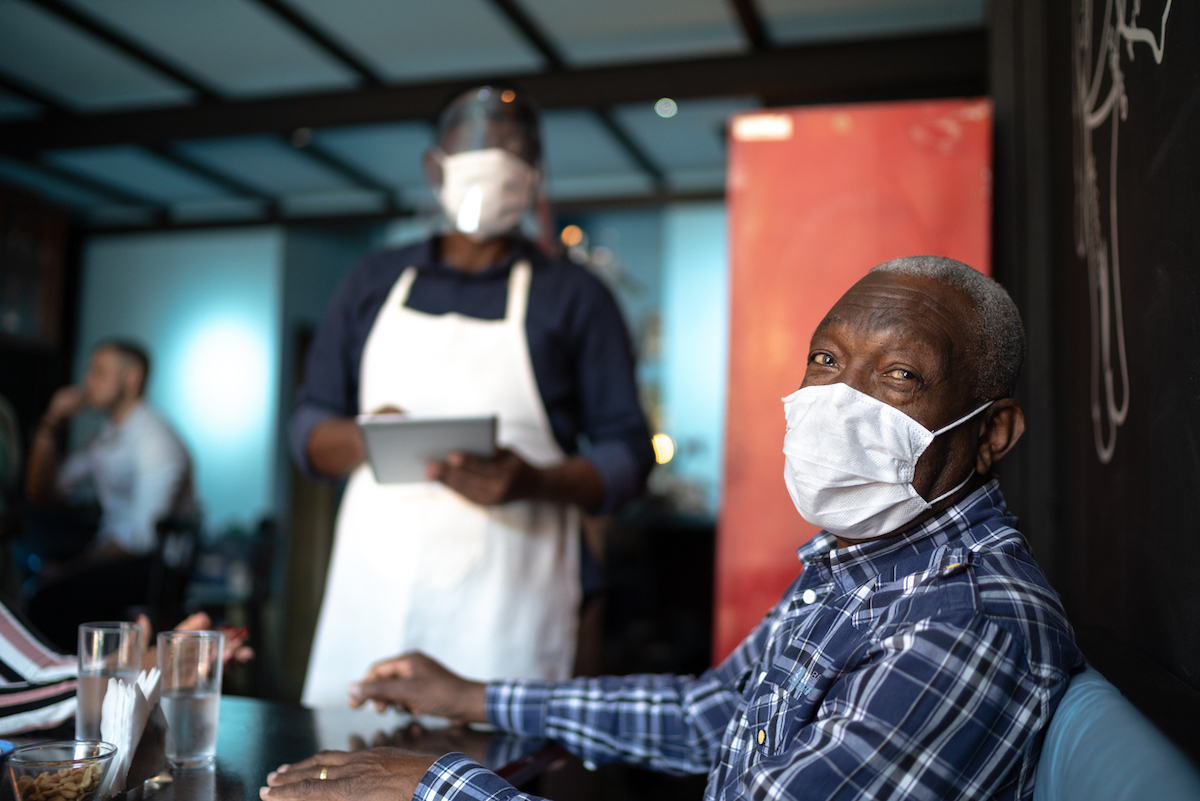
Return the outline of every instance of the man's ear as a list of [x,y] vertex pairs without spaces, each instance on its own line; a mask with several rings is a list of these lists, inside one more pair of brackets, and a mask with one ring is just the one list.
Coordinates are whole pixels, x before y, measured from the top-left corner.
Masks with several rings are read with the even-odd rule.
[[433,148],[429,148],[424,152],[422,160],[427,179],[432,187],[436,189],[440,189],[443,182],[443,172],[441,162],[437,154]]
[[1006,398],[996,401],[984,414],[984,425],[979,437],[976,469],[979,474],[984,475],[990,473],[995,464],[1012,449],[1024,433],[1025,423],[1023,408],[1015,398]]

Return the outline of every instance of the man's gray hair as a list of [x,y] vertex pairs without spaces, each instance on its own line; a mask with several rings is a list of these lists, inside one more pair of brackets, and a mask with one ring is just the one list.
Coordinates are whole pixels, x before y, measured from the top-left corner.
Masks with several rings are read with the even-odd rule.
[[928,256],[915,256],[895,259],[876,266],[870,272],[891,273],[926,278],[957,288],[969,296],[974,304],[974,319],[973,342],[970,351],[979,366],[976,378],[979,400],[1012,396],[1025,355],[1025,341],[1023,327],[1017,307],[1005,289],[995,281],[963,263],[946,257]]

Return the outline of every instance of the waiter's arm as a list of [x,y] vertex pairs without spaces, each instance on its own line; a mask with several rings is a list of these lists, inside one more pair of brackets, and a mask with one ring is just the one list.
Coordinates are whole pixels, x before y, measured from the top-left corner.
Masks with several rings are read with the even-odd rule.
[[337,479],[344,478],[366,459],[365,449],[354,417],[358,410],[359,369],[365,341],[386,295],[399,271],[378,262],[378,257],[368,257],[341,282],[314,336],[306,357],[303,378],[289,422],[289,438],[292,454],[298,466],[310,476]]
[[308,463],[314,471],[329,477],[338,478],[346,476],[366,459],[366,454],[361,431],[353,417],[335,417],[326,418],[315,424],[310,431],[305,449]]

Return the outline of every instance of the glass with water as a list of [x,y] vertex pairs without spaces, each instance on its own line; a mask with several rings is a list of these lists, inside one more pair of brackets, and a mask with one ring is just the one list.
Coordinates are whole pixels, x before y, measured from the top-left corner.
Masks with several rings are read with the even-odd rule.
[[158,665],[161,672],[161,705],[167,724],[165,751],[168,761],[175,767],[184,768],[199,767],[210,764],[215,760],[224,642],[224,634],[214,631],[171,631],[158,634]]
[[135,681],[141,666],[143,651],[142,628],[133,622],[98,622],[79,625],[78,634],[78,679],[76,725],[76,739],[100,740],[101,711],[110,678],[115,678],[128,683]]

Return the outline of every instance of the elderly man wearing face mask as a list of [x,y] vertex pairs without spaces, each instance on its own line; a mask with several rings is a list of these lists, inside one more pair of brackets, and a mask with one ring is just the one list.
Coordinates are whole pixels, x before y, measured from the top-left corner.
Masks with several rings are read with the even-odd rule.
[[[483,684],[460,679],[420,653],[377,664],[355,690],[358,699],[555,739],[592,762],[621,760],[664,771],[709,774],[705,799],[1031,799],[1042,739],[1072,673],[1083,665],[1064,612],[1009,515],[993,469],[1024,432],[1023,411],[1012,395],[1025,348],[1016,306],[1000,286],[958,261],[916,256],[879,265],[849,290],[821,322],[812,339],[801,389],[785,399],[784,482],[802,516],[825,529],[797,551],[804,570],[758,627],[722,664],[699,677],[637,676],[550,682],[511,681]],[[462,754],[418,754],[393,748],[352,753],[324,752],[270,774],[261,798],[456,799],[528,798]]]
[[[580,266],[546,255],[521,237],[518,228],[541,186],[539,118],[532,102],[515,90],[481,86],[457,97],[439,117],[436,147],[426,154],[426,167],[445,213],[447,229],[427,242],[370,256],[343,280],[314,339],[290,428],[294,457],[309,473],[350,480],[340,508],[332,560],[304,692],[306,704],[345,705],[348,685],[375,661],[405,649],[422,649],[470,677],[563,679],[570,675],[580,597],[580,510],[607,514],[641,491],[654,459],[637,396],[630,345],[619,311],[606,287]],[[377,484],[368,466],[355,414],[384,410],[443,416],[498,415],[498,454],[490,461],[458,453],[428,468],[426,484]]]

